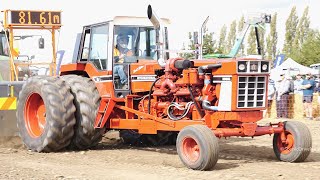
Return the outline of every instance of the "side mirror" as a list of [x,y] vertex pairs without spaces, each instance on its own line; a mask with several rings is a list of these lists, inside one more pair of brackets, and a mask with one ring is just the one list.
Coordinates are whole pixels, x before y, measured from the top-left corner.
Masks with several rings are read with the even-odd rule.
[[39,38],[38,43],[38,45],[39,49],[44,49],[44,38],[40,37],[42,38]]

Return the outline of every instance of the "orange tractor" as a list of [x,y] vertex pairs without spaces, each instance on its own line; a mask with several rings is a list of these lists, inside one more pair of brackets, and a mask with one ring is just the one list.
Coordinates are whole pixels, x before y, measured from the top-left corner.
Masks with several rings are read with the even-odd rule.
[[[125,141],[130,142],[149,142],[155,144],[162,144],[175,143],[180,160],[189,168],[197,170],[208,170],[214,167],[217,162],[219,151],[218,138],[234,136],[249,137],[274,134],[273,146],[276,157],[281,161],[294,162],[304,161],[309,155],[311,148],[311,136],[307,127],[299,122],[286,121],[262,126],[256,123],[262,119],[262,110],[266,109],[267,103],[267,86],[270,68],[269,61],[250,58],[238,58],[195,60],[188,60],[180,58],[169,58],[167,20],[158,18],[149,5],[148,10],[148,18],[130,17],[116,17],[110,21],[84,26],[79,45],[78,57],[76,62],[62,66],[60,76],[56,77],[41,76],[29,78],[20,93],[17,112],[20,135],[27,148],[33,151],[44,152],[58,151],[64,149],[87,149],[98,144],[105,132],[109,130],[119,130]],[[124,70],[129,84],[122,84],[120,74],[116,67],[119,63],[119,59],[114,48],[118,38],[126,33],[128,47],[132,52],[132,56],[124,56],[120,67]]]

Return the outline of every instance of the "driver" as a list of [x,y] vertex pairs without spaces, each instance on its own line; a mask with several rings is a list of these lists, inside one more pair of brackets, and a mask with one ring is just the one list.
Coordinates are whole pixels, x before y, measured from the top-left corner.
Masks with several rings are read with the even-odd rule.
[[[119,34],[117,37],[117,41],[116,45],[114,49],[114,59],[115,63],[123,63],[126,56],[132,56],[133,54],[133,52],[127,48],[128,46],[129,38],[128,36],[123,34]],[[124,70],[124,66],[120,64],[116,64],[114,67],[114,71],[118,74],[120,78],[120,82],[122,86],[122,89],[128,89],[128,79],[126,74]]]

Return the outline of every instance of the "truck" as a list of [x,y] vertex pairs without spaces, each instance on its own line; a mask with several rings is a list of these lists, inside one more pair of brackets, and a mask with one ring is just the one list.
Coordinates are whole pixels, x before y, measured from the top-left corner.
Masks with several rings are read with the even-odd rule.
[[53,76],[56,72],[56,48],[57,48],[55,32],[59,30],[61,26],[61,11],[52,11],[16,10],[1,10],[0,43],[0,128],[0,135],[5,136],[9,136],[16,135],[18,131],[16,124],[16,107],[18,95],[23,85],[27,78],[40,74]]
[[[196,170],[210,170],[216,165],[219,155],[219,138],[235,136],[240,137],[252,137],[264,135],[273,135],[273,147],[275,155],[280,161],[291,162],[303,162],[310,153],[312,145],[311,133],[303,122],[286,121],[261,125],[257,122],[263,118],[263,111],[267,106],[267,87],[270,68],[270,62],[266,60],[239,57],[211,59],[200,59],[190,60],[177,57],[170,57],[168,39],[169,30],[166,19],[159,18],[149,4],[147,11],[148,18],[144,17],[132,17],[118,16],[108,21],[84,26],[79,44],[77,60],[72,63],[62,65],[59,76],[35,76],[28,79],[20,92],[17,111],[17,115],[19,132],[23,142],[29,150],[37,152],[55,152],[69,149],[74,150],[86,150],[98,144],[105,132],[112,130],[131,133],[131,138],[147,137],[146,139],[158,142],[164,139],[175,141],[178,156],[186,167]],[[128,79],[128,87],[124,89],[119,85],[119,75],[113,69],[118,62],[114,50],[118,36],[125,33],[128,37],[128,46],[133,52],[132,56],[124,57],[123,65]]]

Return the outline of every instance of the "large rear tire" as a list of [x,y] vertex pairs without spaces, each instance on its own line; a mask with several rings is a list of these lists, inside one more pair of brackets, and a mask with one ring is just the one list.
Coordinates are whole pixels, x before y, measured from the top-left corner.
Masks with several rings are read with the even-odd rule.
[[28,79],[20,92],[19,97],[17,111],[17,127],[18,127],[20,136],[23,142],[30,150],[40,152],[51,152],[58,151],[68,146],[74,133],[75,117],[74,118],[75,107],[73,104],[73,97],[68,86],[66,86],[65,82],[59,78],[43,76],[36,76]]
[[201,125],[191,125],[185,127],[179,132],[176,145],[178,154],[182,162],[189,168],[196,170],[209,170],[213,168],[218,161],[219,147],[218,140],[212,131],[207,126]]
[[96,146],[101,140],[105,130],[105,128],[97,129],[94,128],[94,124],[97,114],[98,109],[100,104],[100,96],[94,83],[91,79],[85,77],[74,75],[66,75],[62,77],[71,88],[71,92],[74,97],[74,105],[76,106],[76,110],[75,114],[76,118],[75,134],[69,147],[71,149],[77,149],[84,150]]
[[273,149],[276,156],[280,161],[291,162],[303,162],[309,155],[311,151],[312,145],[312,137],[310,132],[307,126],[301,122],[293,121],[285,121],[284,124],[284,130],[283,138],[285,139],[284,143],[281,139],[281,133],[275,134],[274,133],[273,142]]

